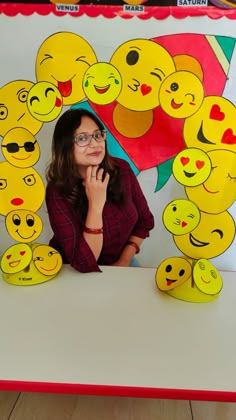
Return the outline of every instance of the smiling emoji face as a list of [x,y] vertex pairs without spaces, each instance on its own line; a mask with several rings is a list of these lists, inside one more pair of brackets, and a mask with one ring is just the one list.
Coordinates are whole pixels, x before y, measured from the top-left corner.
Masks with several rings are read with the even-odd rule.
[[201,213],[200,223],[192,232],[185,235],[173,236],[174,241],[179,250],[187,256],[197,260],[203,258],[207,259],[216,257],[226,251],[233,241],[235,236],[235,223],[233,218],[227,211],[217,214],[209,214],[202,212]]
[[85,98],[82,81],[85,73],[91,65],[97,62],[97,59],[95,53],[90,45],[85,39],[78,35],[70,32],[58,32],[47,38],[40,47],[36,59],[36,76],[38,82],[46,81],[51,83],[57,87],[63,99],[63,105],[71,105],[81,101]]
[[1,259],[1,269],[4,273],[11,274],[17,273],[26,268],[29,264],[31,260],[32,256],[32,251],[29,245],[23,244],[15,244],[7,249],[4,253]]
[[205,152],[200,149],[194,148],[189,148],[182,151],[175,157],[172,168],[173,174],[177,181],[183,185],[188,186],[196,186],[202,184],[209,176],[211,172],[211,161],[209,157]]
[[1,144],[2,153],[6,160],[12,165],[22,168],[26,168],[35,165],[39,159],[40,155],[40,149],[37,141],[33,135],[27,130],[23,128],[18,127],[10,130],[4,137]]
[[192,115],[199,109],[201,105],[203,100],[204,94],[202,83],[198,77],[194,74],[190,72],[186,71],[177,71],[166,78],[163,82],[160,88],[159,96],[160,104],[163,110],[169,115],[175,118],[184,118],[188,117]]
[[25,128],[35,135],[38,132],[42,126],[42,122],[40,122],[31,115],[27,107],[27,99],[29,91],[33,85],[33,83],[29,81],[21,80],[17,80],[9,83],[0,88],[0,135],[3,136],[11,129],[17,127],[21,127]]
[[126,42],[118,47],[111,58],[110,62],[118,70],[121,75],[122,81],[122,89],[120,94],[117,99],[117,102],[127,109],[137,111],[144,111],[151,110],[159,105],[159,97],[158,95],[161,84],[166,77],[175,71],[175,67],[174,62],[170,54],[160,45],[153,41],[145,39],[135,39]]
[[182,235],[190,232],[196,228],[200,221],[200,212],[198,208],[195,203],[186,199],[177,199],[168,204],[163,213],[163,222],[167,230],[176,235]]
[[49,276],[56,275],[60,270],[62,266],[62,258],[60,254],[53,248],[49,246],[45,245],[38,245],[33,251],[33,261],[38,271],[44,275]]
[[116,100],[121,90],[122,85],[121,78],[120,74],[115,67],[108,63],[96,63],[89,68],[86,72],[84,76],[83,82],[83,86],[84,92],[88,99],[96,104],[103,105],[109,104]]
[[18,211],[14,210],[7,214],[5,221],[6,228],[10,236],[15,240],[19,242],[29,243],[37,239],[41,233],[43,228],[42,220],[37,214],[25,209],[19,209]]
[[218,271],[211,262],[205,259],[199,259],[194,266],[193,271],[193,275],[194,281],[199,290],[206,294],[213,295],[214,295],[220,292],[222,288],[223,284],[223,282],[220,274]]
[[223,97],[213,96],[205,97],[199,110],[193,115],[185,120],[184,127],[184,139],[187,147],[198,147],[207,152],[216,149],[224,149],[236,152],[236,108],[232,103]]
[[15,167],[7,162],[0,162],[0,214],[6,216],[10,211],[18,209],[27,209],[35,213],[42,205],[45,195],[45,188],[41,177],[35,169],[31,167],[29,168],[21,168]]
[[194,187],[185,187],[186,194],[189,199],[194,201],[201,210],[207,213],[221,213],[230,207],[236,199],[236,153],[226,150],[213,150],[207,153],[211,160],[212,168],[210,175],[201,185]]
[[62,97],[57,87],[49,82],[39,82],[34,85],[30,90],[27,99],[27,104],[29,111],[34,118],[40,120],[38,121],[47,122],[52,121],[58,117],[62,109]]
[[157,286],[160,290],[165,291],[171,290],[179,286],[189,279],[192,273],[192,266],[190,262],[186,259],[182,257],[170,257],[162,262],[159,266],[156,273],[156,282]]

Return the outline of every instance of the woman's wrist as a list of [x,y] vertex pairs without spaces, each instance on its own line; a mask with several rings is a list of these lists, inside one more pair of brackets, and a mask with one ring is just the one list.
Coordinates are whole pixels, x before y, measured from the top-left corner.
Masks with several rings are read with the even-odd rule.
[[135,250],[135,254],[138,254],[140,252],[140,248],[138,244],[134,241],[128,240],[127,243],[127,245],[132,246]]

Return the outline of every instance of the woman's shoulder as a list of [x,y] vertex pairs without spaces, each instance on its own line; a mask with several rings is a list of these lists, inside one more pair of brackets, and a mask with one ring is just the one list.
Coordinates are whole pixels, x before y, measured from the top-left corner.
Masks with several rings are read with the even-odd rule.
[[116,166],[117,166],[122,170],[126,171],[130,171],[131,169],[131,168],[128,162],[125,160],[121,158],[115,157],[112,156],[113,161]]

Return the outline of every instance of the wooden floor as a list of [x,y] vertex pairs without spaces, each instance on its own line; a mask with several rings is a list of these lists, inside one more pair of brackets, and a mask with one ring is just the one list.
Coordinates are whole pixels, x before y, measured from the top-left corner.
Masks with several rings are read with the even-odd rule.
[[164,400],[111,397],[80,396],[57,394],[31,393],[24,393],[0,391],[0,420],[236,420],[236,404],[232,403],[222,403],[190,401]]

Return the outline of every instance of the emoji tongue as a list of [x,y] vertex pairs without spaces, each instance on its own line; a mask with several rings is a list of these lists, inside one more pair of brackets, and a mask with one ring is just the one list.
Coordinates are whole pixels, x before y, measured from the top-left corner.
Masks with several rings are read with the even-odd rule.
[[176,280],[166,279],[167,283],[167,287],[168,286],[172,285],[173,281],[174,283],[175,281]]
[[60,92],[63,97],[66,97],[70,95],[72,90],[72,83],[70,79],[69,81],[63,82],[58,81],[58,88]]

